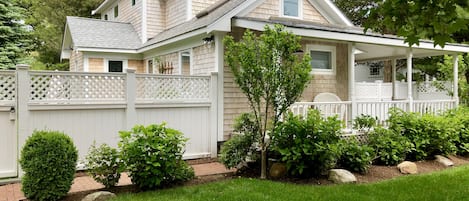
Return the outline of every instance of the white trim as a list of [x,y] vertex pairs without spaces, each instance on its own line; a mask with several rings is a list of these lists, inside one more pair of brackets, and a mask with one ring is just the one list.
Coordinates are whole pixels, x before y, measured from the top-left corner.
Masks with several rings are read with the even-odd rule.
[[346,17],[340,9],[338,9],[336,5],[329,0],[308,0],[319,12],[327,21],[333,24],[339,24],[349,26],[354,26],[352,22]]
[[[286,27],[286,30],[290,31],[296,35],[315,38],[333,40],[346,41],[360,43],[371,44],[375,44],[389,46],[405,47],[409,47],[407,43],[405,43],[403,38],[391,38],[384,36],[376,36],[356,34],[336,32],[327,31],[304,28]],[[419,46],[414,45],[413,48],[423,49],[438,50],[453,52],[469,52],[469,46],[446,44],[444,48],[438,47],[434,47],[433,41],[421,41]],[[266,24],[267,25],[274,25],[271,23],[262,22],[243,19],[233,19],[233,26],[247,28],[252,30],[263,31]]]
[[317,69],[310,67],[312,68],[311,73],[314,74],[318,74],[335,75],[336,73],[336,66],[337,62],[336,59],[336,55],[337,49],[336,51],[336,46],[325,45],[307,44],[306,47],[307,52],[309,53],[312,51],[318,51],[325,52],[329,52],[331,56],[331,69]]
[[94,10],[92,10],[91,15],[94,15],[100,12],[106,7],[111,7],[109,6],[105,6],[111,3],[110,2],[116,1],[114,0],[105,0],[103,3],[98,6],[99,7]]
[[192,19],[192,0],[187,0],[186,9],[186,21],[188,21]]
[[122,49],[114,49],[100,48],[82,47],[76,47],[76,51],[89,52],[97,52],[114,53],[126,53],[135,54],[140,53],[136,51],[138,50]]
[[146,42],[148,38],[147,33],[147,0],[143,0],[141,1],[142,5],[142,15],[141,19],[142,21],[141,32],[142,34],[141,39],[142,43],[144,43]]
[[244,2],[244,3],[240,5],[211,24],[210,23],[207,27],[207,33],[211,32],[215,30],[220,31],[230,32],[231,30],[232,22],[232,18],[239,13],[248,8],[254,3],[259,2],[258,0],[248,0]]
[[279,6],[280,6],[278,10],[279,10],[279,16],[281,17],[297,19],[303,19],[303,0],[297,0],[298,2],[298,16],[293,16],[285,15],[284,5],[284,1],[286,0],[279,0]]
[[168,54],[181,51],[195,47],[202,46],[203,44],[203,40],[202,40],[205,35],[202,35],[204,36],[190,38],[184,41],[177,41],[181,43],[180,44],[174,43],[164,47],[156,48],[144,54],[143,57],[145,59],[149,59],[154,57]]
[[88,55],[84,55],[83,53],[83,60],[84,58],[83,65],[83,71],[85,72],[89,72],[89,57]]
[[186,39],[200,35],[208,33],[207,30],[208,29],[197,29],[199,30],[192,31],[188,33],[175,37],[150,45],[141,48],[135,51],[135,53],[142,53],[151,50],[170,44]]

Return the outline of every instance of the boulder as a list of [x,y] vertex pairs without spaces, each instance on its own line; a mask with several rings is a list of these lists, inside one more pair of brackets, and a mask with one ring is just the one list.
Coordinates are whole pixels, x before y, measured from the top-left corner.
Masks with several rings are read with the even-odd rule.
[[342,169],[332,169],[330,170],[329,171],[329,180],[330,180],[334,183],[338,184],[349,183],[355,183],[357,180],[355,176],[350,172],[348,170]]
[[276,179],[284,177],[286,175],[287,171],[286,165],[283,163],[279,163],[275,162],[275,164],[274,162],[270,168],[269,174],[271,178]]
[[445,157],[440,155],[436,155],[435,157],[437,162],[445,166],[445,167],[449,167],[454,166],[454,162],[449,159]]
[[416,174],[418,173],[418,169],[416,163],[414,163],[409,161],[405,161],[397,165],[397,167],[401,173],[406,174]]
[[97,191],[99,192],[92,193],[88,195],[84,198],[83,197],[82,201],[105,201],[110,199],[116,196],[115,194],[110,192],[104,191]]

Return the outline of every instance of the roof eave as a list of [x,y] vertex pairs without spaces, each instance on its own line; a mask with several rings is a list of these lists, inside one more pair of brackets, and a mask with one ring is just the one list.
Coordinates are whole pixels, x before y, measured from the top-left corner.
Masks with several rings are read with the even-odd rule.
[[108,48],[90,47],[75,47],[76,52],[77,51],[88,52],[98,52],[115,53],[122,53],[135,54],[139,53],[137,51],[137,49],[131,49],[113,48]]
[[[287,29],[298,35],[322,39],[360,43],[375,44],[390,46],[405,47],[409,47],[407,43],[405,43],[404,39],[399,37],[389,37],[385,36],[369,35],[354,33],[350,33],[334,31],[320,30],[302,27],[287,26]],[[435,47],[432,41],[420,41],[421,44],[412,46],[412,48],[427,49],[434,50],[438,50],[457,53],[469,53],[469,46],[465,45],[457,44],[448,44],[443,48],[439,46]],[[274,23],[258,21],[249,20],[245,19],[234,19],[233,25],[239,27],[247,28],[252,30],[263,31],[265,25],[273,25]]]
[[103,11],[102,10],[110,4],[114,2],[115,1],[117,0],[106,0],[98,6],[99,7],[94,10],[92,10],[91,14],[94,15],[99,13]]

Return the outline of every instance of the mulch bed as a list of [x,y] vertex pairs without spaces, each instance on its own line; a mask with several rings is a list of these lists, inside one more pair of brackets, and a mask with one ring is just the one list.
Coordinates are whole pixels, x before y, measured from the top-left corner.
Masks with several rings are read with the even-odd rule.
[[[395,166],[382,166],[372,165],[367,174],[361,175],[363,174],[354,173],[359,183],[368,183],[377,182],[403,176]],[[258,168],[248,168],[238,172],[237,174],[215,175],[200,177],[180,185],[183,186],[199,185],[201,184],[240,177],[257,178],[259,177]],[[275,181],[292,183],[304,185],[331,185],[333,182],[328,181],[326,177],[322,177],[320,178],[311,178],[307,179],[295,178],[286,178],[275,180]],[[416,162],[418,168],[419,174],[428,173],[445,169],[447,168],[433,160],[429,160],[427,161],[422,161]],[[129,185],[127,186],[120,186],[109,189],[99,189],[102,190],[109,191],[117,194],[141,192],[135,185]],[[62,200],[67,201],[78,201],[82,199],[87,195],[94,192],[99,191],[100,190],[94,190],[92,191],[87,191],[69,194]],[[469,164],[469,157],[453,156],[448,157],[454,162],[455,166],[460,166]]]

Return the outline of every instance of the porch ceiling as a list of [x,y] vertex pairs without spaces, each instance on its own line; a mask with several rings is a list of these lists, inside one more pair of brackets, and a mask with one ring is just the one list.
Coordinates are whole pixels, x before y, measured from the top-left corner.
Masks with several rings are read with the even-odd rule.
[[[359,51],[355,56],[356,61],[377,60],[393,58],[399,59],[400,58],[406,58],[407,52],[410,48],[406,47],[389,46],[373,44],[360,43],[356,43],[355,46]],[[415,47],[412,48],[413,53],[413,57],[421,57],[441,55],[448,54],[454,54],[454,52],[442,50],[434,49],[426,49]]]

